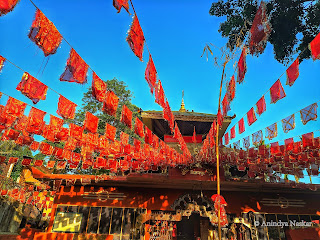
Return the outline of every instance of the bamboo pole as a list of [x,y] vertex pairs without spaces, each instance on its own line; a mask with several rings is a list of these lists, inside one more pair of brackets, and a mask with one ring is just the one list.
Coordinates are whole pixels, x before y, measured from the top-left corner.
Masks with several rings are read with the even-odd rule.
[[[220,177],[219,160],[219,146],[218,142],[219,128],[218,121],[216,121],[216,157],[217,179],[217,191],[218,197],[220,194]],[[221,95],[223,82],[226,64],[227,64],[228,61],[227,58],[223,65],[223,71],[222,73],[220,87],[219,98],[218,113],[220,109],[221,99]],[[218,198],[218,232],[219,240],[221,240],[221,230],[220,211],[220,198]]]

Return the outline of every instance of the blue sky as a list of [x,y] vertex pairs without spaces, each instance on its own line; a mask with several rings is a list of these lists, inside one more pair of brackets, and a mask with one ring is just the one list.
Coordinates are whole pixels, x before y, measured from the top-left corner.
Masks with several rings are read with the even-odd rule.
[[[207,63],[206,58],[200,58],[205,44],[210,42],[220,47],[227,42],[218,32],[219,25],[223,19],[210,16],[209,11],[212,1],[200,1],[184,0],[174,1],[164,0],[158,1],[132,0],[160,78],[172,110],[178,110],[181,102],[181,93],[184,89],[186,109],[198,112],[217,113],[219,84],[222,69],[214,66],[211,58]],[[140,62],[132,52],[125,39],[132,19],[124,9],[118,14],[111,1],[99,0],[73,0],[63,1],[35,0],[34,2],[55,25],[63,36],[103,80],[115,78],[125,82],[134,94],[133,103],[145,110],[162,110],[154,101],[144,77],[144,73],[148,57],[146,48],[144,54],[144,62]],[[89,71],[88,84],[83,85],[58,81],[63,72],[71,48],[63,41],[56,54],[51,56],[44,71],[39,73],[42,64],[46,61],[42,51],[27,37],[36,10],[29,0],[21,0],[14,11],[0,18],[1,37],[0,42],[0,54],[30,73],[46,84],[77,104],[81,105],[82,95],[91,84],[91,72]],[[237,134],[236,141],[270,125],[320,99],[320,84],[319,77],[320,61],[305,60],[300,66],[300,76],[292,87],[285,86],[286,75],[280,77],[287,97],[274,104],[270,104],[269,92],[266,96],[267,110],[251,127],[246,126],[246,130],[242,135]],[[230,126],[231,128],[253,106],[287,68],[274,59],[272,46],[268,44],[265,53],[257,57],[247,56],[247,72],[244,83],[236,86],[236,97],[231,106],[231,114],[237,114]],[[7,63],[0,76],[0,90],[31,105],[31,101],[15,89],[21,78],[23,72]],[[280,125],[277,141],[320,129],[319,120],[310,122],[303,126],[297,113],[296,118],[296,129],[284,135]],[[46,101],[41,101],[35,106],[56,116],[58,95],[49,90]],[[234,73],[233,65],[238,59],[238,55],[227,67],[227,80]],[[7,98],[3,97],[0,102],[5,105]],[[320,136],[319,130],[314,136]]]

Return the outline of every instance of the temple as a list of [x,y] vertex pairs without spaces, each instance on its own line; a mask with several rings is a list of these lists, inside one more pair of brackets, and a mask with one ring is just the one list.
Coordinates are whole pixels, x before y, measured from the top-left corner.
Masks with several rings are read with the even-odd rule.
[[[216,192],[216,166],[195,161],[192,165],[175,168],[150,169],[147,175],[136,172],[117,173],[99,176],[92,175],[55,173],[45,167],[29,167],[24,170],[21,177],[25,184],[47,183],[57,191],[53,201],[52,207],[45,220],[37,215],[43,215],[43,212],[35,213],[31,210],[27,213],[19,213],[19,222],[15,227],[25,234],[23,239],[47,240],[56,239],[103,239],[126,240],[155,239],[190,240],[199,239],[204,240],[217,238],[217,213],[215,203],[212,197]],[[266,181],[262,179],[249,179],[247,169],[240,171],[234,167],[220,167],[221,187],[225,202],[221,201],[224,211],[221,216],[222,221],[222,239],[302,239],[306,236],[310,239],[319,239],[317,227],[319,227],[319,190],[306,188],[293,188],[284,182]],[[182,101],[181,110],[173,112],[178,125],[190,151],[194,154],[198,152],[202,142],[209,130],[215,115],[187,111]],[[143,111],[141,120],[161,139],[179,151],[176,140],[172,136],[168,123],[163,119],[161,111]],[[234,117],[225,117],[219,136],[220,139]],[[0,213],[0,224],[4,223],[6,215]],[[196,142],[191,140],[195,128],[196,130]],[[283,222],[283,226],[269,223],[278,223]],[[224,212],[226,222],[223,221]]]

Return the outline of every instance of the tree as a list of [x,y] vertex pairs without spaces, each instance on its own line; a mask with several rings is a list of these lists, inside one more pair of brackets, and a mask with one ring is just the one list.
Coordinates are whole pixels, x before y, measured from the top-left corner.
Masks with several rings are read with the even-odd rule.
[[[308,45],[319,32],[320,20],[320,1],[296,0],[272,0],[267,3],[267,12],[272,28],[268,41],[273,47],[276,60],[282,63],[288,63],[292,58],[295,53],[300,53],[300,60],[310,58],[311,54]],[[223,37],[228,37],[228,46],[232,51],[236,44],[236,40],[239,34],[244,42],[246,35],[240,34],[243,30],[248,33],[250,30],[252,22],[259,6],[258,0],[230,0],[224,1],[220,0],[217,2],[213,3],[210,9],[209,14],[213,16],[222,17],[226,17],[226,20],[220,24],[219,31]]]

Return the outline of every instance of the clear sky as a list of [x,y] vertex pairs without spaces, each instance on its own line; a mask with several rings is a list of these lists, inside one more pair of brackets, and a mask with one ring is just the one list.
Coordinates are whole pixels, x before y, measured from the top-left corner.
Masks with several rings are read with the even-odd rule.
[[[210,42],[220,47],[227,42],[218,32],[219,25],[223,19],[210,16],[209,11],[212,0],[195,1],[189,0],[162,1],[132,0],[160,78],[172,110],[178,110],[181,102],[181,93],[184,89],[186,108],[191,111],[217,114],[219,84],[222,69],[214,66],[212,60],[207,62],[205,58],[200,58],[205,44]],[[144,62],[140,62],[129,47],[126,38],[132,19],[124,9],[118,14],[112,4],[112,0],[63,0],[34,0],[35,3],[56,26],[60,32],[91,67],[104,80],[116,77],[126,83],[135,96],[133,103],[145,110],[161,110],[150,93],[149,88],[144,78],[144,73],[148,57],[146,48],[144,54]],[[56,54],[51,56],[44,71],[39,71],[47,61],[42,52],[27,36],[36,10],[29,0],[21,0],[14,11],[0,18],[0,54],[7,58],[55,90],[79,105],[83,94],[91,84],[91,72],[89,71],[88,84],[84,85],[58,81],[63,71],[71,48],[63,41]],[[267,110],[251,127],[246,126],[246,131],[240,135],[236,132],[236,141],[243,138],[278,121],[320,99],[320,84],[319,77],[320,61],[305,60],[300,66],[300,76],[292,87],[285,86],[286,76],[280,77],[287,97],[274,104],[270,104],[269,92],[266,96]],[[257,57],[247,56],[247,72],[244,83],[236,86],[236,97],[231,106],[231,115],[237,114],[230,126],[231,128],[253,106],[287,68],[274,59],[272,45],[268,44],[265,53]],[[0,87],[1,91],[27,103],[32,104],[30,100],[15,89],[21,78],[23,72],[7,63],[0,76]],[[280,124],[278,127],[279,137],[274,140],[281,140],[320,129],[319,120],[310,122],[304,126],[300,120],[300,116],[296,113],[296,129],[284,135]],[[35,106],[56,116],[58,95],[49,90],[46,101],[41,101]],[[238,56],[227,66],[227,80],[234,73],[233,65]],[[5,105],[7,98],[3,97],[0,102]],[[314,136],[320,136],[319,130]]]

